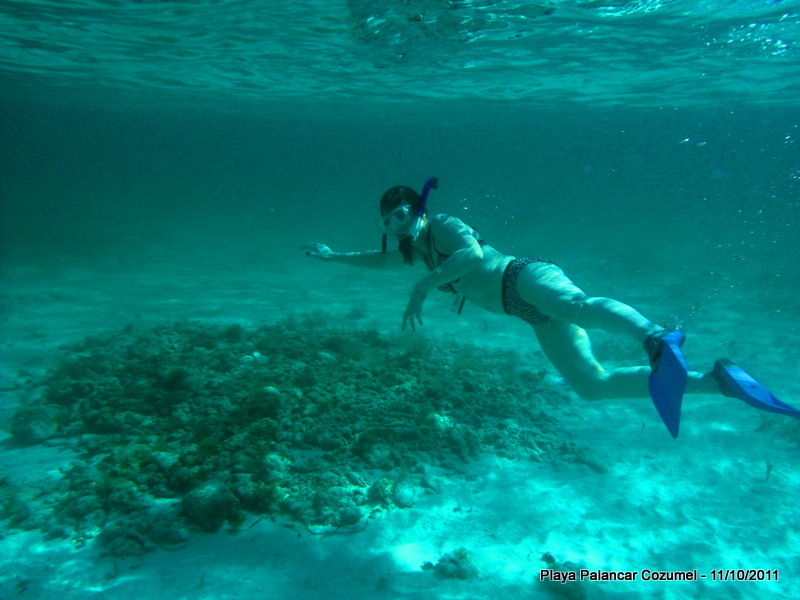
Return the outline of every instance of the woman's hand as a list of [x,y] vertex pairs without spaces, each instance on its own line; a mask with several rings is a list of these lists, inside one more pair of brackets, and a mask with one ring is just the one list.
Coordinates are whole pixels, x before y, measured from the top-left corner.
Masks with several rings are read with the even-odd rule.
[[306,250],[306,255],[322,260],[330,258],[335,254],[329,247],[324,244],[316,242],[312,242],[301,246],[300,250]]
[[422,324],[421,315],[422,305],[428,293],[421,291],[419,287],[415,286],[403,316],[402,326],[402,330],[405,330],[407,321],[410,323],[412,331],[415,331],[415,317],[421,326]]

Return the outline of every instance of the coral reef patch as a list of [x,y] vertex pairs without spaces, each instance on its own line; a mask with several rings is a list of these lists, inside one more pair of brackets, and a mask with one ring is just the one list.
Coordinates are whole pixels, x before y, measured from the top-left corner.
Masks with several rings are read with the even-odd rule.
[[420,495],[437,492],[431,467],[457,473],[467,462],[485,452],[513,459],[548,461],[557,457],[579,463],[580,454],[559,426],[560,411],[571,402],[568,393],[545,382],[545,372],[527,355],[429,339],[419,334],[385,336],[374,330],[329,327],[325,315],[317,313],[253,327],[184,321],[166,323],[144,331],[128,326],[123,331],[92,336],[71,347],[42,381],[34,382],[43,391],[19,407],[10,428],[18,445],[52,444],[71,449],[76,454],[59,482],[45,491],[17,490],[9,480],[2,484],[3,515],[15,527],[40,528],[55,536],[90,537],[99,530],[98,540],[114,555],[136,555],[155,547],[179,548],[191,528],[213,533],[225,525],[236,532],[250,514],[283,518],[316,533],[359,531],[370,517],[390,508],[410,508]]
[[436,565],[426,561],[422,566],[422,570],[433,570],[437,577],[444,579],[458,579],[465,580],[471,578],[477,577],[478,571],[472,563],[470,559],[468,551],[463,546],[453,551],[447,553],[440,558]]

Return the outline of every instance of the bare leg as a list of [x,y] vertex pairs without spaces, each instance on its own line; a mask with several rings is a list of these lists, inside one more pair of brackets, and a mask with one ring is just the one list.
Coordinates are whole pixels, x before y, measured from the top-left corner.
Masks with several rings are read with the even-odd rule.
[[[623,367],[607,370],[597,361],[592,352],[589,338],[585,330],[573,324],[552,318],[546,322],[532,326],[542,349],[549,360],[570,386],[584,400],[595,400],[615,398],[649,398],[648,378],[651,370],[649,366]],[[699,372],[690,371],[686,393],[719,393],[718,384],[712,379]]]
[[[521,296],[551,318],[547,321],[533,327],[542,348],[549,360],[580,397],[589,400],[616,398],[649,398],[648,379],[651,370],[649,366],[624,367],[606,370],[593,355],[589,338],[584,328],[596,328],[630,335],[642,343],[649,334],[662,329],[628,305],[608,298],[589,298],[564,275],[559,267],[545,263],[526,266],[518,279],[517,288]],[[718,385],[711,379],[698,372],[690,372],[686,393],[719,393]]]
[[522,298],[535,306],[544,314],[560,320],[575,324],[584,329],[600,329],[614,333],[627,334],[643,344],[648,335],[664,329],[650,321],[633,308],[621,302],[609,298],[597,297],[589,297],[568,278],[558,266],[547,263],[535,263],[525,267],[517,280],[517,289]]
[[571,323],[552,318],[546,322],[532,326],[542,349],[549,360],[575,392],[584,399],[589,400],[616,398],[648,397],[648,378],[650,371],[649,367],[620,368],[609,371],[603,368],[593,355],[589,338],[585,330]]

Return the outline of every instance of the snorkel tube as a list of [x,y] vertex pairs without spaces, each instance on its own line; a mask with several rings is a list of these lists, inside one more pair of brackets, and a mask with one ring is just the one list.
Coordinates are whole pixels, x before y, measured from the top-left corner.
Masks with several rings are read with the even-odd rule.
[[[438,189],[438,178],[434,177],[430,177],[426,182],[423,187],[420,197],[420,203],[416,218],[416,222],[412,231],[408,237],[415,239],[418,234],[421,223],[421,219],[425,213],[427,198],[431,188]],[[387,253],[387,234],[382,234],[382,252]]]
[[434,177],[428,179],[424,185],[421,194],[420,206],[418,212],[417,217],[420,218],[424,215],[425,211],[425,207],[428,195],[431,188],[438,189],[438,178]]
[[418,237],[422,224],[422,219],[426,211],[425,208],[428,195],[431,188],[438,189],[438,179],[435,177],[431,177],[424,185],[420,198],[420,202],[415,221],[407,237],[408,237],[413,241]]

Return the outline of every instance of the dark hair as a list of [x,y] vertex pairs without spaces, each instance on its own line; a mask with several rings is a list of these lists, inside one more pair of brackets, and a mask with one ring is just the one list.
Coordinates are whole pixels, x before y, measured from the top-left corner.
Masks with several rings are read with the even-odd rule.
[[380,211],[382,216],[393,210],[399,206],[406,205],[410,205],[414,211],[419,210],[421,199],[420,195],[412,188],[405,186],[395,186],[386,191],[383,195],[380,201]]
[[[380,211],[382,216],[400,206],[407,205],[411,205],[411,210],[415,213],[420,210],[421,202],[421,197],[416,191],[409,187],[405,186],[395,186],[386,191],[383,195],[380,201]],[[414,265],[414,257],[413,238],[409,235],[400,238],[398,248],[402,254],[404,264]]]

